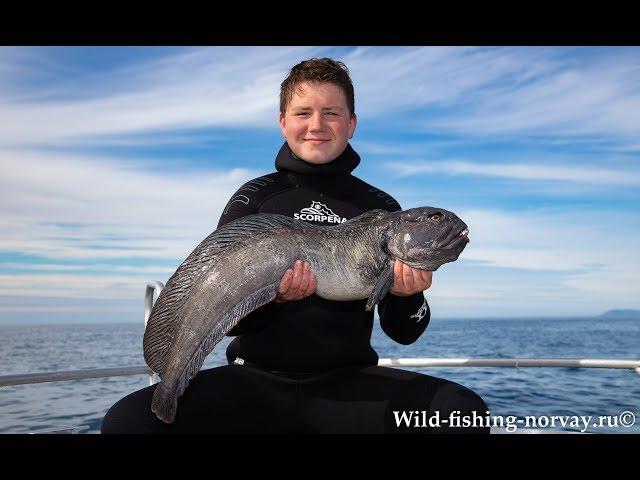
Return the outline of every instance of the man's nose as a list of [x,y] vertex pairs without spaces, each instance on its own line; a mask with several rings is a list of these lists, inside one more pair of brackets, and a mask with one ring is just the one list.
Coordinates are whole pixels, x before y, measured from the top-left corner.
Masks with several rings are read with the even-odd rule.
[[309,122],[309,129],[312,130],[321,130],[323,127],[323,118],[321,113],[315,113],[310,117]]

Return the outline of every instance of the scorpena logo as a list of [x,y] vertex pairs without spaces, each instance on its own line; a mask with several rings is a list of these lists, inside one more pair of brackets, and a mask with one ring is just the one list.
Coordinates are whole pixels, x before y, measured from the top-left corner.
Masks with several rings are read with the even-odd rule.
[[347,221],[347,218],[342,218],[325,205],[317,201],[312,201],[311,207],[304,208],[298,213],[294,213],[294,218],[300,220],[321,222],[334,223],[342,223]]

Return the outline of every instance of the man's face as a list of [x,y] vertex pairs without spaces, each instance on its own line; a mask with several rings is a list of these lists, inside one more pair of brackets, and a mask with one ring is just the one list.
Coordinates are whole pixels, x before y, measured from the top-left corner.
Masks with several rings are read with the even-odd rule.
[[284,115],[280,113],[279,119],[282,131],[293,153],[300,158],[312,164],[326,164],[338,157],[346,148],[348,140],[352,138],[356,127],[356,116],[350,116],[345,95],[342,89],[333,83],[323,82],[302,82],[297,87],[296,92],[290,102]]

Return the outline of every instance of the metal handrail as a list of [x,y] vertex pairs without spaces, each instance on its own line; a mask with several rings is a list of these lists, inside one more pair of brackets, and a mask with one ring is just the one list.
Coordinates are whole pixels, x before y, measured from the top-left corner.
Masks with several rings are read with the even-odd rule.
[[29,434],[34,434],[38,435],[43,434],[79,434],[85,431],[90,430],[90,425],[78,425],[76,426],[60,427],[49,429],[31,431]]
[[574,368],[611,368],[634,369],[640,374],[640,360],[591,359],[526,358],[502,358],[498,359],[492,358],[401,358],[397,359],[379,359],[378,366],[389,366],[432,367],[436,366],[441,367],[455,366],[498,367],[551,367]]
[[[410,358],[388,359],[383,358],[378,361],[378,366],[425,367],[510,367],[519,368],[523,367],[580,368],[598,368],[631,369],[640,374],[640,360],[590,359],[542,359],[530,358],[516,359],[466,358]],[[133,366],[129,367],[81,370],[58,372],[47,372],[31,374],[0,376],[0,386],[4,386],[62,381],[80,380],[94,378],[145,374],[150,376],[153,372],[148,366]]]
[[134,366],[132,367],[90,369],[66,371],[50,372],[46,372],[31,374],[23,374],[0,376],[0,386],[5,386],[63,381],[68,381],[107,377],[123,376],[143,374],[150,375],[153,373],[149,367],[145,366]]

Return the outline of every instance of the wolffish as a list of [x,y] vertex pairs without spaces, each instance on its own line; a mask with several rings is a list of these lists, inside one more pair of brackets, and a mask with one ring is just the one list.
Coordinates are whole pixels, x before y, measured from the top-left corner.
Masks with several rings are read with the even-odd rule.
[[143,347],[145,362],[162,377],[154,392],[151,409],[163,422],[172,423],[177,412],[178,400],[215,346],[241,319],[257,308],[274,300],[283,273],[298,259],[309,262],[317,279],[316,295],[329,300],[344,301],[367,299],[366,309],[371,310],[389,291],[393,283],[393,265],[396,258],[413,267],[434,271],[445,263],[456,261],[469,241],[467,225],[452,212],[435,207],[420,207],[396,212],[372,210],[337,226],[318,226],[278,214],[254,214],[237,219],[217,229],[199,244],[169,279],[153,308],[144,334]]

